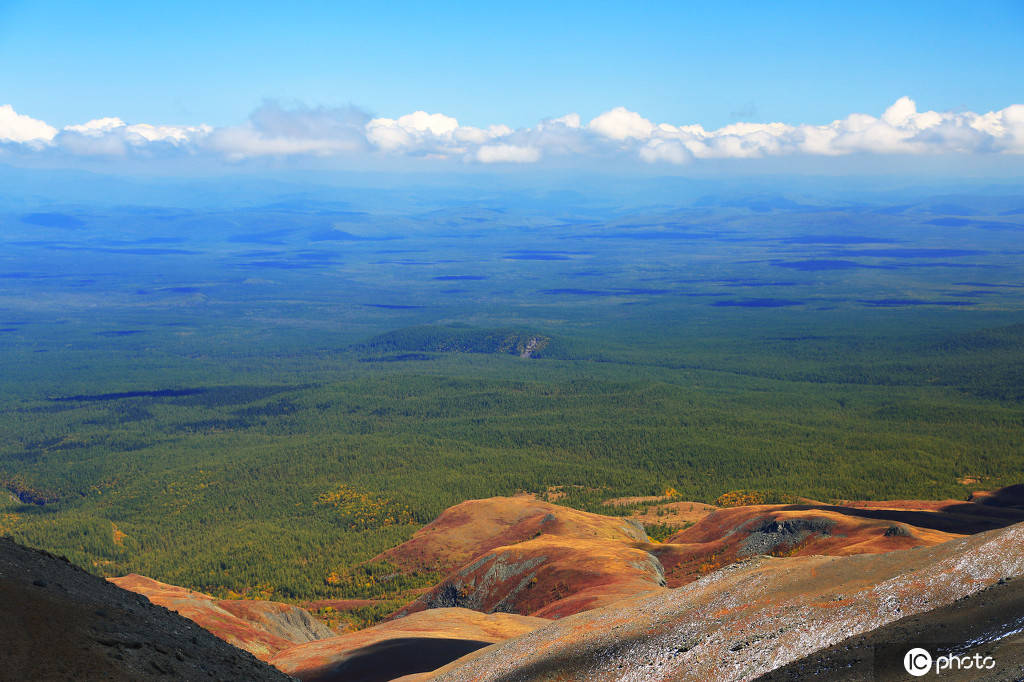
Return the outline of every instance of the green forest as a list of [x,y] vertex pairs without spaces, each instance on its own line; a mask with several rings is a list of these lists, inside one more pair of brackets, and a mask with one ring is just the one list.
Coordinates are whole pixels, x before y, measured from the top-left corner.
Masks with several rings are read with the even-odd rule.
[[[31,545],[45,547],[103,575],[139,573],[224,596],[255,596],[285,600],[352,597],[386,598],[438,578],[432,575],[394,577],[386,568],[365,562],[402,541],[445,508],[466,499],[563,488],[562,504],[609,513],[600,501],[615,496],[659,494],[671,486],[684,499],[709,502],[738,488],[821,499],[962,498],[973,488],[1018,483],[1024,462],[1021,446],[1024,325],[1005,325],[939,339],[927,335],[890,339],[885,354],[878,340],[841,336],[774,343],[680,338],[674,348],[628,348],[551,335],[550,352],[528,360],[506,352],[502,342],[479,348],[467,342],[495,337],[485,330],[456,328],[397,330],[381,339],[289,358],[288,371],[276,372],[272,363],[252,367],[245,356],[203,361],[209,378],[182,383],[183,368],[134,368],[133,391],[118,377],[126,361],[101,349],[78,351],[72,360],[88,368],[94,381],[62,393],[7,392],[0,428],[7,436],[0,447],[0,470],[8,495],[0,508],[0,531]],[[15,372],[46,374],[38,358],[26,353]]]
[[[1024,466],[1024,288],[1021,284],[1024,214],[1013,213],[1020,198],[940,198],[896,205],[813,204],[655,206],[633,212],[600,197],[568,208],[561,199],[444,201],[426,193],[371,205],[358,215],[329,203],[217,209],[65,207],[76,230],[37,224],[14,209],[0,213],[0,533],[59,554],[100,575],[138,574],[227,597],[250,596],[290,601],[352,597],[393,600],[439,576],[401,574],[373,559],[455,504],[471,498],[561,490],[558,503],[607,514],[632,511],[601,504],[608,498],[676,492],[683,501],[965,498],[973,490],[1019,483]],[[358,616],[369,621],[387,611],[381,604]],[[654,524],[649,533],[663,539],[673,529]]]

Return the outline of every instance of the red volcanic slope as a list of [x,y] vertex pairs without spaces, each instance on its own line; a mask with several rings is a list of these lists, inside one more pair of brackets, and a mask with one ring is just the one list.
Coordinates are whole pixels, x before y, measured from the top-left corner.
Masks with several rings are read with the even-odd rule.
[[661,565],[645,548],[645,543],[544,535],[513,545],[495,548],[450,575],[432,590],[398,612],[398,616],[430,608],[458,606],[481,611],[518,613],[547,618],[556,618],[596,607],[629,596],[662,588],[665,584]]
[[738,560],[761,554],[780,556],[842,555],[885,552],[942,543],[963,535],[919,527],[881,517],[877,518],[864,517],[854,510],[826,506],[814,507],[805,506],[761,505],[717,510],[695,525],[668,538],[663,545],[651,549],[664,566],[667,584],[676,587]]
[[845,505],[766,505],[716,510],[695,525],[668,538],[660,548],[652,550],[663,564],[668,585],[674,587],[685,584],[702,575],[740,559],[758,554],[771,554],[779,556],[842,555],[885,552],[941,543],[953,538],[1006,526],[1024,520],[1024,486],[1017,485],[991,492],[975,494],[970,501],[919,501],[909,500],[849,503]]
[[407,570],[420,569],[450,571],[494,548],[518,543],[542,535],[634,542],[645,542],[647,535],[639,525],[622,518],[597,515],[541,501],[527,495],[512,497],[497,497],[463,502],[446,510],[435,520],[421,529],[408,541],[376,557],[374,561],[385,560]]
[[[674,535],[665,543],[652,543],[630,521],[563,508],[525,496],[469,501],[451,508],[405,543],[379,556],[406,568],[427,568],[451,571],[442,582],[397,613],[396,617],[434,607],[459,606],[487,612],[500,611],[555,618],[595,608],[633,594],[683,585],[724,566],[761,553],[777,556],[842,555],[883,552],[936,545],[972,532],[1003,526],[1024,517],[1024,509],[1011,506],[1017,498],[1010,489],[972,502],[915,503],[904,501],[859,507],[816,504],[747,506],[713,511],[692,527]],[[450,570],[456,558],[464,560],[455,570]]]
[[[751,506],[716,510],[665,543],[651,542],[641,528],[630,520],[578,511],[523,496],[468,501],[451,508],[403,544],[378,556],[407,570],[428,569],[450,571],[443,581],[395,614],[388,626],[296,647],[300,643],[334,634],[300,608],[270,602],[224,601],[135,575],[112,581],[148,596],[155,602],[176,610],[225,639],[266,659],[273,657],[312,680],[329,672],[383,664],[395,656],[395,672],[415,663],[418,654],[443,662],[494,639],[479,633],[480,622],[467,626],[468,612],[487,619],[484,613],[507,612],[557,619],[604,607],[639,601],[653,606],[680,587],[711,573],[698,584],[709,586],[731,581],[722,576],[745,575],[772,583],[780,599],[802,595],[797,574],[807,569],[813,595],[817,577],[831,570],[820,554],[854,559],[848,555],[925,556],[898,550],[957,544],[964,534],[1004,526],[1024,518],[1024,486],[1015,486],[964,502],[920,502],[910,501]],[[880,569],[871,568],[863,574],[845,572],[835,578],[852,589],[866,589]],[[820,597],[832,608],[846,609],[845,598]],[[891,566],[881,559],[874,564],[844,563],[835,566]],[[697,590],[709,599],[717,599],[711,586]],[[765,560],[764,555],[795,558],[782,563]],[[773,574],[776,568],[787,573],[785,580]]]
[[208,595],[164,583],[136,574],[129,575],[108,580],[121,588],[144,595],[152,602],[182,615],[225,641],[249,652],[263,660],[268,660],[273,654],[297,644],[334,635],[333,631],[299,607],[269,601],[247,600],[217,600]]

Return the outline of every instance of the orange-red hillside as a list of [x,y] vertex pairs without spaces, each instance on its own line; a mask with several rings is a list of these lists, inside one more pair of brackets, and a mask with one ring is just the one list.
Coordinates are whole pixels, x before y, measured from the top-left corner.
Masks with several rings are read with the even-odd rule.
[[518,543],[542,535],[621,541],[647,541],[646,534],[640,525],[621,518],[588,513],[538,500],[528,494],[512,497],[497,497],[464,502],[447,509],[435,520],[418,531],[410,540],[376,557],[374,561],[385,560],[405,569],[427,569],[449,571],[495,548]]
[[209,595],[164,583],[136,574],[108,579],[121,588],[144,595],[152,602],[182,615],[229,643],[246,650],[265,661],[277,652],[297,644],[335,635],[333,631],[299,607],[270,601],[252,600],[217,600]]
[[428,568],[449,573],[438,585],[395,613],[394,618],[431,608],[457,606],[488,612],[502,611],[553,619],[591,609],[631,595],[686,584],[721,567],[755,555],[796,556],[876,553],[936,545],[966,534],[1003,526],[1024,518],[1024,509],[1012,506],[1018,494],[1009,489],[967,502],[930,502],[902,501],[846,504],[755,505],[713,510],[703,506],[698,523],[660,543],[651,542],[634,520],[582,512],[524,496],[492,498],[465,502],[449,509],[405,543],[379,556],[407,570]]
[[[135,575],[111,580],[187,617],[221,637],[310,682],[424,672],[464,656],[463,663],[446,667],[446,679],[493,679],[492,670],[516,671],[502,661],[527,660],[541,673],[568,665],[569,679],[614,678],[618,669],[593,667],[599,655],[655,679],[727,675],[739,670],[766,670],[768,657],[780,663],[907,614],[938,606],[998,579],[1024,572],[1021,534],[1024,520],[1024,486],[1013,486],[965,501],[897,501],[758,505],[713,509],[678,502],[700,520],[661,543],[651,541],[636,520],[578,511],[523,495],[468,501],[450,508],[406,542],[376,557],[406,570],[438,570],[447,577],[393,614],[391,621],[360,632],[335,635],[301,608],[269,602],[225,601]],[[647,651],[657,652],[657,670],[637,664]]]
[[652,549],[663,565],[667,583],[672,587],[683,585],[711,571],[739,560],[761,554],[780,556],[840,555],[884,552],[938,544],[962,535],[890,520],[881,515],[877,518],[866,517],[856,510],[825,506],[815,507],[804,505],[760,505],[717,510],[693,526],[670,537],[662,546]]
[[665,583],[661,565],[646,549],[646,543],[607,539],[584,539],[566,536],[541,536],[527,541],[490,550],[451,574],[432,590],[402,610],[397,615],[438,607],[457,606],[488,612],[509,612],[548,618],[557,618],[600,606],[625,597],[663,588]]
[[759,554],[782,556],[839,555],[884,552],[938,544],[957,537],[1006,526],[1024,520],[1024,486],[1013,486],[997,491],[974,495],[970,501],[922,501],[912,500],[853,502],[842,505],[755,505],[716,510],[691,527],[669,537],[664,545],[653,550],[663,565],[668,586],[677,587],[711,571],[744,558]]

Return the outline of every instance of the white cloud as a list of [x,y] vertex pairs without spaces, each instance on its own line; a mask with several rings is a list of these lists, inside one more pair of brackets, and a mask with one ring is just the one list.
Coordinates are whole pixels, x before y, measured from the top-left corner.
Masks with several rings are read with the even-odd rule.
[[651,140],[641,148],[638,153],[641,159],[649,163],[664,162],[675,164],[681,164],[689,162],[694,156],[693,151],[679,140],[668,140],[659,138]]
[[426,148],[434,148],[454,139],[454,133],[460,128],[457,119],[441,114],[429,114],[423,111],[417,111],[397,119],[385,118],[375,118],[366,123],[366,135],[369,142],[386,151],[407,150],[411,151]]
[[197,142],[211,133],[213,129],[207,125],[191,126],[181,126],[140,124],[128,125],[118,117],[106,117],[79,124],[66,126],[56,137],[55,142],[63,149],[79,155],[104,156],[121,156],[137,151],[145,154],[154,150],[156,146],[163,144],[179,147],[187,146]]
[[[401,117],[397,120],[397,124],[405,129],[419,133],[429,133],[436,136],[442,136],[453,133],[459,126],[458,121],[454,118],[441,114],[429,114],[423,111],[418,111]],[[376,119],[381,122],[389,119]]]
[[113,116],[57,129],[44,122],[16,112],[11,105],[0,106],[0,142],[6,149],[90,156],[133,156],[147,158],[184,153],[237,161],[258,157],[316,157],[337,158],[406,157],[439,158],[472,163],[531,163],[557,158],[593,162],[632,158],[652,164],[682,164],[707,159],[738,159],[777,156],[839,156],[853,154],[1024,154],[1024,103],[987,113],[919,111],[914,100],[903,96],[878,116],[858,112],[825,124],[789,124],[778,122],[738,122],[711,131],[698,124],[656,123],[624,107],[613,108],[584,123],[576,112],[538,122],[535,126],[516,129],[501,124],[479,127],[463,125],[454,117],[419,110],[396,118],[373,117],[355,108],[286,108],[269,101],[240,125],[213,128],[204,125],[178,126],[129,123]]
[[292,137],[268,134],[250,126],[240,126],[216,130],[205,145],[211,150],[222,153],[231,161],[239,161],[249,158],[265,156],[282,156],[305,155],[324,157],[339,155],[354,151],[358,146],[344,139],[338,139],[307,137]]
[[514,134],[513,128],[503,125],[492,125],[487,128],[460,125],[457,119],[439,113],[432,114],[422,111],[417,111],[397,119],[385,118],[375,118],[366,123],[366,137],[369,143],[378,149],[388,153],[430,156],[437,158],[446,158],[464,155],[475,147],[478,151],[493,141]]
[[664,123],[655,125],[635,112],[619,107],[603,114],[591,121],[587,128],[606,138],[619,141],[647,162],[685,163],[694,158],[747,158],[803,154],[833,156],[859,153],[878,154],[943,154],[1024,153],[1024,105],[1013,105],[1000,111],[984,114],[925,111],[918,112],[915,101],[903,96],[887,109],[880,118],[858,112],[826,125],[792,125],[781,123],[735,123],[710,132],[699,125],[676,126]]
[[590,121],[587,128],[605,137],[615,140],[623,140],[630,139],[647,140],[655,130],[655,125],[637,113],[620,106],[602,114]]
[[179,126],[140,124],[126,126],[126,131],[129,135],[136,136],[150,142],[164,141],[176,144],[184,144],[207,135],[213,131],[212,127],[206,125],[192,126]]
[[524,147],[506,144],[480,146],[476,153],[476,160],[485,163],[498,163],[502,162],[515,163],[535,163],[542,157],[540,151],[533,147]]
[[886,123],[892,126],[898,126],[907,123],[916,113],[916,106],[915,102],[906,96],[900,98],[883,113],[882,118]]
[[514,132],[512,128],[504,125],[491,125],[486,129],[482,129],[469,126],[464,126],[457,128],[453,131],[453,138],[460,143],[481,144],[485,144],[494,139],[509,136]]
[[285,109],[275,102],[269,101],[252,113],[248,122],[239,126],[230,126],[212,130],[208,137],[200,141],[200,148],[223,154],[228,160],[239,161],[249,158],[268,156],[281,157],[299,155],[326,157],[360,153],[368,147],[363,127],[370,116],[353,107],[333,108],[307,108]]
[[573,128],[577,129],[581,127],[581,118],[578,113],[570,113],[563,116],[551,120],[547,122],[548,124],[561,125],[569,128]]
[[1000,140],[1003,151],[1010,153],[1024,153],[1024,104],[1014,104],[998,112],[993,112],[973,118],[969,124],[972,128]]
[[70,132],[96,137],[126,126],[126,125],[120,118],[112,117],[106,117],[104,118],[91,120],[83,124],[65,126],[64,130]]
[[42,121],[17,113],[12,105],[0,105],[0,142],[26,143],[35,145],[49,143],[57,133],[56,129]]

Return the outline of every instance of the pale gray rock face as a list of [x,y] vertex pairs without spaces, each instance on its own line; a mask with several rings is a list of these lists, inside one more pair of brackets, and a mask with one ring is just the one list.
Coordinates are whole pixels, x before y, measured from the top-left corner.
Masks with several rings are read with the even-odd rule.
[[756,557],[720,570],[690,585],[567,617],[518,638],[479,651],[436,671],[435,680],[490,680],[506,682],[537,679],[618,680],[749,680],[858,633],[865,633],[908,616],[945,606],[1005,579],[1024,575],[1024,524],[1020,524],[926,548],[869,555],[834,557],[815,556],[786,558]]
[[[305,609],[291,605],[284,605],[271,602],[267,602],[268,607],[245,619],[253,621],[260,627],[271,634],[296,643],[312,641],[334,636],[336,633],[325,624],[314,617]],[[262,606],[261,602],[249,602],[255,607]],[[230,602],[221,602],[222,605],[226,603],[230,606]],[[240,614],[234,614],[243,617],[247,617]]]

